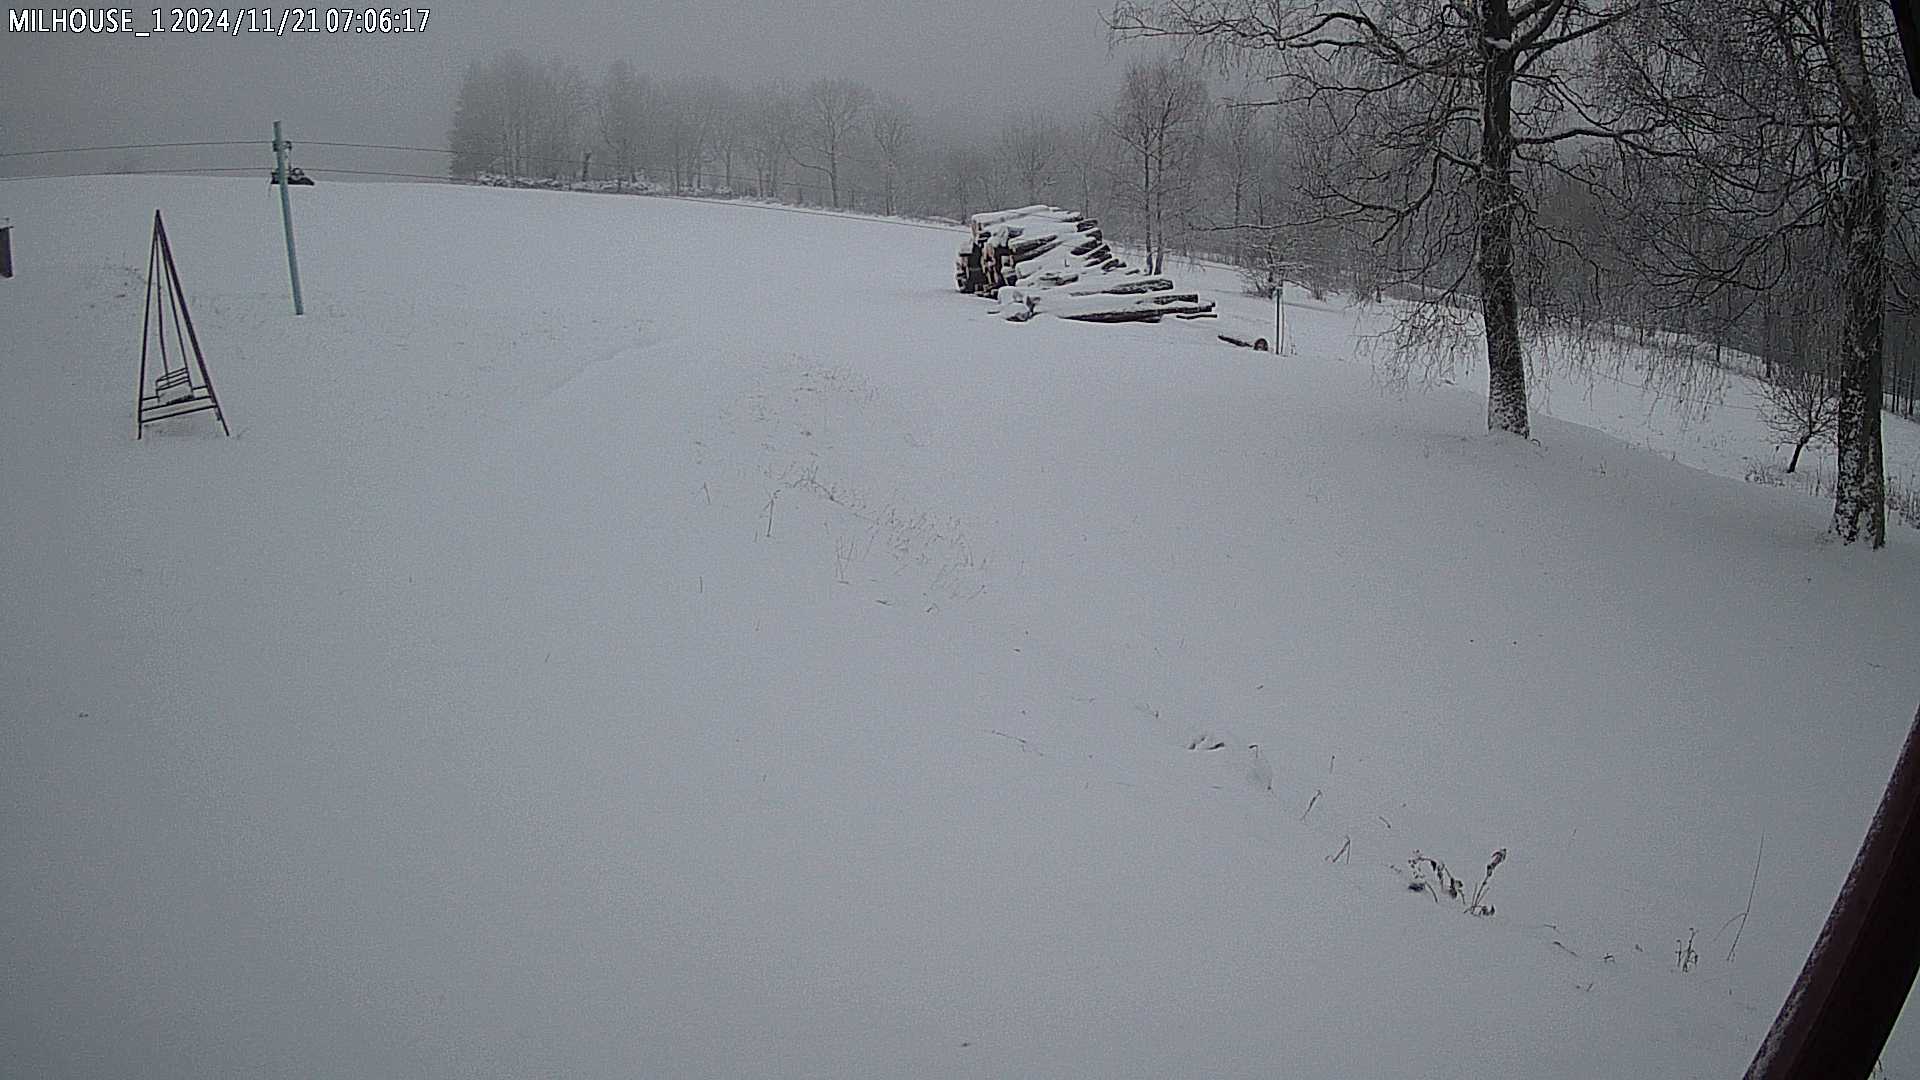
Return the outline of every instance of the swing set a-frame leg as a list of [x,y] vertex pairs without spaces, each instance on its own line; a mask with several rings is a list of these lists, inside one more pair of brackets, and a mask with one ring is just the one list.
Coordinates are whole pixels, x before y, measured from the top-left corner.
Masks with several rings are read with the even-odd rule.
[[143,311],[143,321],[139,373],[136,388],[136,440],[143,439],[147,361],[153,305],[153,294],[159,247],[158,239],[161,226],[160,212],[156,209],[154,220],[154,234],[150,247],[149,262]]

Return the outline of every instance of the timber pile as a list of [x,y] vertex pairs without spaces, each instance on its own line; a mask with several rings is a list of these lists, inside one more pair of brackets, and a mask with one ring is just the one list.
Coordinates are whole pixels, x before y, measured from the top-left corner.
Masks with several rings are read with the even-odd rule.
[[1214,317],[1214,303],[1192,292],[1177,292],[1171,278],[1130,267],[1115,255],[1102,236],[1097,221],[1061,208],[1040,205],[973,215],[969,220],[970,243],[956,259],[956,282],[961,291],[991,297],[1000,302],[997,312],[1014,321],[1024,321],[1041,312],[1063,318],[1094,322],[1157,321],[1168,315],[1186,319]]

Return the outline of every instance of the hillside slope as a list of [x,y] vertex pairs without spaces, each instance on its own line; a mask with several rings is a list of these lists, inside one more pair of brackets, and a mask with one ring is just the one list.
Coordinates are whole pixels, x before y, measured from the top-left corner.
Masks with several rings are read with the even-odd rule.
[[[955,232],[730,205],[425,186],[328,184],[295,194],[308,316],[290,316],[276,207],[253,181],[117,178],[6,185],[22,276],[0,284],[0,591],[0,1074],[72,1076],[1729,1076],[1744,1067],[1821,923],[1920,698],[1913,531],[1877,555],[1834,547],[1819,500],[1708,474],[1544,415],[1534,445],[1483,435],[1484,400],[1463,389],[1383,395],[1353,344],[1365,317],[1329,304],[1296,311],[1297,357],[1224,348],[1208,326],[1008,325],[950,285]],[[131,400],[149,219],[161,206],[235,437],[201,417],[133,441]],[[1406,887],[1416,850],[1474,882],[1501,848],[1484,920]],[[1903,1027],[1885,1063],[1893,1077],[1920,1073],[1920,1039]],[[1735,955],[1722,924],[1742,910],[1762,835],[1761,885]],[[1258,320],[1259,302],[1230,300],[1224,324]],[[1698,964],[1675,962],[1692,929]]]

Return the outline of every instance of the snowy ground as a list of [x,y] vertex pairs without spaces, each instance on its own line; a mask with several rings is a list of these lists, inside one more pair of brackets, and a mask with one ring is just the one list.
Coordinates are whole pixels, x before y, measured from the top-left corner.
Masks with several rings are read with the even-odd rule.
[[[1557,348],[1531,376],[1532,405],[1537,412],[1597,429],[1673,461],[1732,478],[1751,481],[1758,471],[1783,471],[1793,448],[1780,445],[1764,421],[1762,386],[1757,380],[1708,364],[1699,364],[1690,385],[1671,385],[1662,377],[1648,375],[1649,357],[1634,349],[1606,349],[1581,357]],[[1216,263],[1175,261],[1171,271],[1182,287],[1201,286],[1220,299],[1224,325],[1244,339],[1275,336],[1272,301],[1245,297],[1240,273]],[[1319,358],[1355,357],[1384,367],[1388,321],[1378,308],[1352,311],[1349,336],[1342,338],[1284,327],[1289,348]],[[1884,449],[1890,481],[1920,492],[1920,425],[1888,414],[1884,419]],[[1485,385],[1485,361],[1471,350],[1449,373],[1428,372],[1424,364],[1414,365],[1404,389],[1443,384],[1478,390]],[[1776,476],[1783,486],[1807,492],[1833,480],[1836,451],[1828,445],[1809,447],[1793,477]],[[1337,311],[1346,301],[1315,301],[1298,285],[1288,287],[1285,313]],[[1670,357],[1660,361],[1671,368],[1676,361]]]
[[[1368,317],[1329,303],[1292,309],[1297,355],[1260,355],[1212,340],[1265,318],[1262,302],[1226,295],[1219,325],[1003,324],[950,286],[954,232],[737,205],[431,186],[326,184],[295,193],[308,316],[289,316],[276,204],[256,181],[117,178],[4,185],[21,277],[0,284],[0,971],[0,1074],[31,1076],[1730,1076],[1744,1067],[1821,924],[1920,697],[1913,601],[1920,533],[1901,527],[1878,555],[1834,546],[1820,499],[1737,480],[1740,413],[1673,435],[1634,403],[1557,387],[1529,445],[1486,435],[1476,384],[1384,393],[1354,343]],[[131,410],[148,222],[161,206],[235,437],[201,417],[133,441]],[[1488,919],[1409,890],[1401,869],[1417,849],[1473,881],[1500,847]],[[1920,1034],[1902,1029],[1885,1059],[1890,1077],[1920,1076]],[[1758,894],[1731,961],[1730,946],[1764,835]],[[1911,434],[1890,424],[1889,461],[1913,461]]]

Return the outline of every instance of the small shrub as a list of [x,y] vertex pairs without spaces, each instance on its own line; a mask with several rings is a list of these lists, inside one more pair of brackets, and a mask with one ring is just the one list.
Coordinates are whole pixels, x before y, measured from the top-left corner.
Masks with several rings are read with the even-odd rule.
[[1469,892],[1465,882],[1451,873],[1443,862],[1415,851],[1407,864],[1411,876],[1408,885],[1409,891],[1427,893],[1438,903],[1442,894],[1461,903],[1463,912],[1478,917],[1488,917],[1495,913],[1494,907],[1485,900],[1494,871],[1506,860],[1507,850],[1503,848],[1494,853],[1486,867],[1482,881]]
[[1920,477],[1908,477],[1904,479],[1889,475],[1886,479],[1886,501],[1889,514],[1911,527],[1920,528]]
[[[1832,498],[1836,478],[1831,467],[1823,463],[1788,474],[1776,463],[1749,461],[1744,478],[1748,483],[1787,488],[1820,498]],[[1920,476],[1902,477],[1888,473],[1885,478],[1885,500],[1889,517],[1910,527],[1920,528]]]

